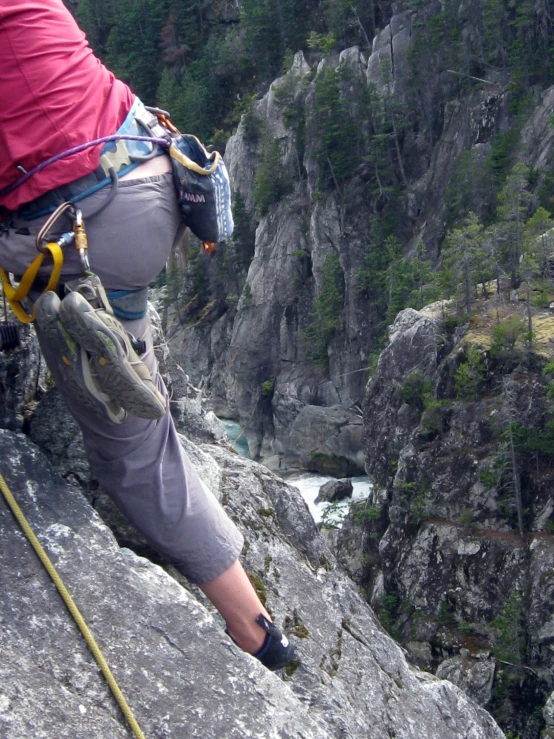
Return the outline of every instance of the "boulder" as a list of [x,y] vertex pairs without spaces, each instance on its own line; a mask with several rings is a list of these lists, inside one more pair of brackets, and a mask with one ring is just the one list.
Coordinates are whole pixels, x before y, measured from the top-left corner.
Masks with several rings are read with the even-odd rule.
[[489,660],[485,659],[473,658],[467,653],[454,656],[443,661],[439,666],[436,672],[437,676],[449,680],[461,688],[477,702],[483,706],[491,701],[494,680],[495,664]]
[[338,406],[328,408],[306,404],[298,413],[291,427],[284,463],[285,468],[307,469],[324,474],[342,477],[364,474],[364,463],[362,447],[362,419],[357,413]]
[[353,490],[352,480],[348,479],[338,479],[329,481],[320,487],[315,503],[339,501],[352,496]]

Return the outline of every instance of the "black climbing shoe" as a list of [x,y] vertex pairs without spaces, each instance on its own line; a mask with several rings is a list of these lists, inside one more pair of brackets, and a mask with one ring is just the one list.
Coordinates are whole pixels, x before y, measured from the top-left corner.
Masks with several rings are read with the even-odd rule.
[[295,656],[295,652],[294,648],[288,639],[275,624],[267,620],[261,613],[256,619],[256,623],[264,629],[267,633],[264,643],[259,651],[254,656],[268,669],[274,671],[286,666],[292,662]]

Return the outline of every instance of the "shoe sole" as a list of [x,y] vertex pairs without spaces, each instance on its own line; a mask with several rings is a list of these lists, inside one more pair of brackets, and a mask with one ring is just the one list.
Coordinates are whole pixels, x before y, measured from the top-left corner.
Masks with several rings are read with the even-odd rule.
[[152,420],[160,419],[166,412],[165,400],[161,402],[163,397],[153,390],[148,388],[134,370],[125,355],[118,338],[101,320],[85,298],[75,291],[62,300],[60,311],[60,319],[70,336],[85,348],[90,355],[93,368],[99,384],[106,393],[130,413],[136,416]]
[[61,303],[57,295],[51,291],[43,295],[35,304],[35,312],[37,324],[47,344],[52,350],[57,359],[57,363],[65,389],[96,416],[117,425],[123,422],[127,413],[114,402],[111,410],[105,403],[94,396],[93,382],[83,349],[68,334],[59,318],[59,310]]

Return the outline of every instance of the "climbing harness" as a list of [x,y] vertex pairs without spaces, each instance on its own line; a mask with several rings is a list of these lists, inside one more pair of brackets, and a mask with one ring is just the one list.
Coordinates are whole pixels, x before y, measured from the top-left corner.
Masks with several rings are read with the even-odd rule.
[[[88,243],[82,212],[71,203],[65,202],[54,211],[37,234],[36,243],[39,255],[26,271],[17,287],[13,286],[6,271],[0,270],[5,295],[13,311],[22,322],[29,323],[35,319],[43,337],[55,350],[64,382],[84,404],[100,417],[115,424],[123,423],[128,412],[138,417],[154,420],[163,417],[166,411],[166,399],[156,388],[149,370],[140,357],[146,350],[145,342],[138,340],[126,330],[117,318],[99,277],[91,271],[88,255]],[[56,292],[63,262],[63,247],[74,241],[80,259],[82,277],[65,284],[65,297],[60,301]],[[147,290],[133,291],[116,291],[112,302],[119,307],[118,315],[140,317],[146,312]],[[31,313],[27,313],[22,302],[28,295],[46,253],[52,254],[54,266],[46,287],[35,301]],[[72,231],[63,233],[57,242],[48,241],[48,234],[58,219],[68,214],[72,220]]]
[[54,264],[53,269],[45,291],[54,290],[58,282],[63,262],[62,248],[64,243],[61,237],[57,242],[46,243],[45,251],[41,251],[25,272],[18,286],[14,287],[7,272],[0,268],[0,277],[6,298],[13,312],[22,323],[30,323],[34,321],[34,309],[28,314],[22,302],[27,296],[30,290],[44,259],[46,253],[51,254]]
[[[167,149],[169,145],[165,138],[158,138],[154,137],[122,134],[115,134],[98,138],[64,151],[47,159],[34,167],[30,170],[23,173],[22,176],[10,185],[0,190],[0,198],[12,192],[23,184],[34,175],[56,162],[63,159],[86,150],[86,149],[100,145],[121,140],[131,141],[146,142],[157,144]],[[136,164],[142,163],[137,160]]]
[[4,477],[0,474],[0,489],[9,507],[45,569],[51,578],[71,615],[82,634],[103,675],[111,690],[117,703],[124,715],[136,739],[146,739],[136,719],[114,677],[93,635],[64,584],[59,574],[37,538],[5,481]]
[[[159,154],[155,144],[170,155],[174,182],[183,222],[203,244],[204,249],[208,254],[213,251],[217,242],[223,241],[232,235],[234,226],[232,214],[230,184],[227,169],[219,152],[208,152],[199,140],[191,134],[181,134],[171,121],[169,113],[158,108],[145,107],[141,104],[132,110],[133,122],[148,135],[119,133],[99,138],[72,148],[51,157],[23,174],[13,183],[0,191],[0,197],[10,193],[25,183],[29,178],[58,161],[100,144],[115,146],[115,152],[104,147],[100,159],[101,168],[106,177],[77,193],[69,195],[67,201],[74,204],[112,183],[111,192],[102,208],[116,195],[118,178],[143,162]],[[122,142],[146,142],[153,148],[148,154],[137,156],[121,150]],[[31,220],[52,212],[55,206],[49,203],[42,208],[21,209],[24,220]]]

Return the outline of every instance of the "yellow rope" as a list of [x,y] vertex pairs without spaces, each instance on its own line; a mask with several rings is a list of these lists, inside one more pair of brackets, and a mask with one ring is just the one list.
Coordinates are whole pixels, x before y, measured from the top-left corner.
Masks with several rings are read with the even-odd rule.
[[34,549],[37,555],[50,576],[82,634],[87,644],[106,680],[134,735],[138,739],[145,739],[144,735],[139,726],[93,636],[57,571],[35,535],[24,515],[7,485],[2,475],[0,473],[0,488],[10,508]]

